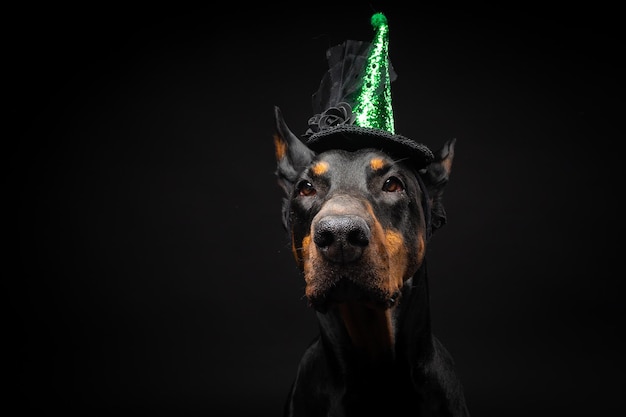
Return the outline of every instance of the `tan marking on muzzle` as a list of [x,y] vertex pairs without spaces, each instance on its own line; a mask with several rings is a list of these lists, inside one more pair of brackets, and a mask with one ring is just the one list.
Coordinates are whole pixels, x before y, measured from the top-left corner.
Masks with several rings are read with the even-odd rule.
[[385,230],[386,247],[389,255],[389,290],[393,291],[400,288],[404,282],[408,256],[406,247],[402,235],[398,232],[394,230]]
[[[385,229],[377,219],[371,205],[367,202],[347,196],[339,196],[330,200],[314,218],[312,224],[315,225],[318,219],[330,215],[357,215],[363,217],[370,229],[370,243],[363,253],[362,258],[359,262],[366,271],[362,277],[353,277],[361,280],[361,284],[371,290],[384,293],[392,297],[403,285],[408,269],[408,251],[402,236],[398,231],[391,229]],[[314,226],[309,234],[302,240],[302,249],[298,252],[306,284],[305,295],[309,297],[324,291],[334,284],[333,280],[339,277],[337,270],[333,271],[312,240]]]
[[381,275],[380,288],[392,294],[400,289],[404,281],[407,268],[408,253],[402,235],[398,232],[392,229],[384,229],[376,217],[371,206],[368,203],[368,211],[373,221],[371,228],[372,236],[371,241],[376,251],[376,269]]
[[305,260],[308,256],[308,253],[311,239],[310,235],[305,236],[302,241],[299,247],[296,245],[296,241],[295,237],[292,231],[291,244],[292,253],[297,264],[300,268],[304,267]]
[[315,266],[318,262],[320,255],[315,244],[311,245],[311,235],[309,234],[302,240],[302,256],[303,260],[302,265],[306,287],[305,288],[305,296],[309,297],[313,295],[317,289],[315,278]]
[[[318,250],[311,237],[314,233],[314,226],[318,220],[326,216],[333,215],[365,215],[364,206],[360,201],[348,196],[336,196],[329,200],[321,209],[312,220],[310,234],[303,239],[301,255],[303,272],[306,285],[305,294],[309,298],[319,291],[323,291],[334,284],[328,281],[327,277],[323,275],[328,267],[328,262],[324,260],[323,256]],[[367,223],[371,222],[365,218]]]

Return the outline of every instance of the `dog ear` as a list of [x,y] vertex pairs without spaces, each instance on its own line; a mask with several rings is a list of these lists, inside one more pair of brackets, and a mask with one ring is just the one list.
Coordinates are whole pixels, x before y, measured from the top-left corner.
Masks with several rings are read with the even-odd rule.
[[427,189],[430,201],[431,211],[431,233],[445,225],[447,220],[445,210],[443,204],[443,191],[450,177],[452,162],[453,162],[456,139],[449,139],[438,151],[434,152],[434,160],[425,170],[422,176]]
[[283,119],[281,110],[275,105],[275,126],[274,141],[277,164],[276,174],[279,184],[288,196],[289,196],[296,180],[299,174],[305,167],[309,165],[315,155],[299,138],[292,133]]

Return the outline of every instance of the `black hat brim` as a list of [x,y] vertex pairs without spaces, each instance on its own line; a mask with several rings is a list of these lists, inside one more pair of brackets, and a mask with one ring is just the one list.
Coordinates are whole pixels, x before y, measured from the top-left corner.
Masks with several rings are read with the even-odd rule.
[[340,149],[350,151],[369,148],[380,150],[397,159],[409,159],[414,167],[419,170],[428,166],[434,159],[433,153],[427,146],[400,135],[396,135],[383,130],[352,125],[339,125],[316,133],[310,136],[304,143],[312,150],[318,153],[334,149]]

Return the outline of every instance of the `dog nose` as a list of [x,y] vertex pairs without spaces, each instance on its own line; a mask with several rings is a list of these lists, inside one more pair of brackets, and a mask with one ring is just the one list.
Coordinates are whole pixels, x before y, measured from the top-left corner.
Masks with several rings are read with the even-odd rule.
[[365,247],[369,244],[371,232],[367,224],[363,218],[355,215],[331,215],[321,218],[315,226],[314,237],[314,242],[324,257],[333,262],[338,263],[349,263],[358,260],[361,256]]

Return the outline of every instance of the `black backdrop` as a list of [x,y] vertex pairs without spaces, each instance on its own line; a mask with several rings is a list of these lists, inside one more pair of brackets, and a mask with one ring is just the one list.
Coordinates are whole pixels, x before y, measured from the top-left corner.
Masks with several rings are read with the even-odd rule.
[[447,138],[458,138],[452,177],[445,195],[449,224],[434,236],[428,251],[434,331],[455,357],[473,416],[602,415],[621,409],[624,383],[621,265],[624,206],[617,183],[624,173],[619,152],[624,134],[616,129],[619,54],[614,9],[553,9],[531,6],[462,9],[384,6],[375,2],[356,6],[326,4],[252,8],[236,4],[187,9],[39,8],[6,11],[10,25],[4,35],[5,101],[5,179],[8,238],[6,281],[9,364],[18,370],[11,379],[11,396],[25,413],[53,410],[69,415],[279,415],[300,356],[317,331],[313,314],[302,298],[303,283],[296,270],[280,220],[281,193],[274,179],[273,106],[279,105],[292,131],[303,134],[311,112],[310,99],[326,69],[325,48],[347,39],[372,40],[369,18],[374,11],[384,11],[390,23],[390,55],[398,76],[392,87],[397,131],[437,149]]

